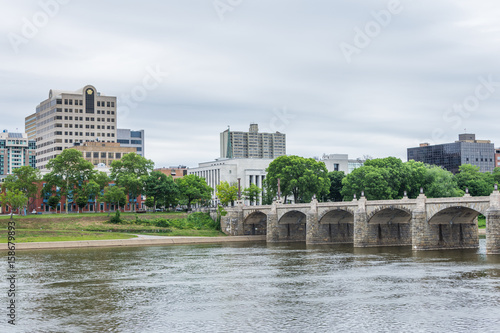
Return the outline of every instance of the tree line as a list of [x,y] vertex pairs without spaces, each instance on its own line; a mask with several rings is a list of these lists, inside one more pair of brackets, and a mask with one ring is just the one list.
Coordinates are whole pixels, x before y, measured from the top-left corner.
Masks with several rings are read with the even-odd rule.
[[32,207],[38,197],[43,198],[52,209],[56,209],[60,204],[64,204],[67,213],[71,204],[75,203],[80,210],[90,203],[94,203],[95,207],[102,202],[120,208],[130,204],[134,212],[136,207],[134,200],[141,195],[147,195],[146,206],[152,208],[160,207],[169,208],[179,205],[185,205],[190,209],[193,203],[202,203],[211,199],[212,190],[200,176],[190,175],[174,180],[172,176],[168,176],[158,171],[153,171],[154,162],[135,153],[125,154],[120,160],[116,160],[111,163],[111,172],[109,177],[105,172],[95,170],[93,164],[83,158],[82,152],[75,149],[67,149],[46,164],[50,172],[41,177],[40,171],[29,166],[23,166],[14,170],[12,174],[5,178],[0,196],[0,203],[11,207],[11,212],[26,207]]
[[328,172],[324,163],[313,159],[296,156],[280,156],[270,163],[264,185],[263,204],[269,204],[276,198],[278,189],[278,178],[280,182],[280,195],[286,203],[288,198],[293,198],[295,203],[310,202],[314,195],[320,201],[352,201],[355,195],[358,199],[363,194],[369,200],[377,200],[400,199],[406,194],[409,198],[416,198],[422,188],[426,196],[431,198],[463,196],[466,191],[473,196],[486,196],[491,194],[496,183],[500,182],[500,168],[495,168],[492,173],[478,171],[479,167],[467,164],[460,166],[459,172],[455,175],[441,167],[414,161],[403,162],[399,159],[394,157],[367,160],[362,167],[357,168],[347,175],[342,171],[336,171]]

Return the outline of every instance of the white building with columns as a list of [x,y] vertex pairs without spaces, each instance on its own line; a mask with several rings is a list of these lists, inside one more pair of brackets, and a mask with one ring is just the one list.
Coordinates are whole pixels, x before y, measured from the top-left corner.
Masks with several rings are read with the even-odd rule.
[[[232,185],[234,184],[238,185],[238,179],[240,179],[241,192],[251,184],[255,184],[261,188],[263,188],[263,182],[266,176],[266,169],[273,160],[273,159],[238,158],[235,159],[220,158],[209,162],[199,163],[198,167],[188,169],[188,174],[194,174],[206,179],[208,185],[214,189],[212,196],[212,204],[217,205],[216,186],[225,181]],[[249,204],[248,200],[245,204]],[[262,201],[259,198],[259,203]]]

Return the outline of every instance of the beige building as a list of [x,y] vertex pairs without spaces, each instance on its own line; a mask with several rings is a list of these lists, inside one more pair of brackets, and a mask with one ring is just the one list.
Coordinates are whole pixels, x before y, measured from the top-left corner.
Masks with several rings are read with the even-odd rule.
[[41,102],[36,108],[36,113],[25,118],[25,126],[29,138],[33,130],[33,116],[36,116],[36,142],[37,168],[44,171],[48,161],[58,155],[63,149],[72,147],[76,143],[82,143],[96,141],[109,143],[116,142],[117,112],[117,104],[116,97],[103,95],[90,84],[76,91],[49,90],[49,98]]
[[83,156],[86,160],[91,162],[95,166],[101,164],[100,166],[109,168],[114,160],[118,160],[122,158],[126,154],[133,152],[136,153],[136,148],[130,147],[121,147],[119,143],[97,142],[85,142],[81,144],[78,144],[71,148],[77,149],[82,152]]
[[36,142],[36,113],[35,113],[25,118],[25,133],[26,133],[29,140],[35,140]]
[[249,132],[231,131],[228,129],[220,134],[220,158],[256,158],[273,159],[286,154],[286,135],[280,132],[272,133],[258,133],[258,124],[250,124]]

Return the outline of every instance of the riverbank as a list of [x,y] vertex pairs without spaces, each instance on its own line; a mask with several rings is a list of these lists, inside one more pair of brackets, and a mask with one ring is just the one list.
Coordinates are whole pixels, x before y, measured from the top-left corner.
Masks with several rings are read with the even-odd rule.
[[[265,235],[251,236],[237,236],[215,237],[183,237],[153,236],[149,237],[139,234],[137,238],[126,239],[104,240],[78,241],[44,242],[20,243],[16,244],[16,250],[52,249],[77,248],[102,247],[127,247],[150,246],[176,245],[189,244],[205,244],[218,243],[241,242],[258,242],[267,240]],[[0,245],[1,250],[7,250],[7,244],[5,243]]]

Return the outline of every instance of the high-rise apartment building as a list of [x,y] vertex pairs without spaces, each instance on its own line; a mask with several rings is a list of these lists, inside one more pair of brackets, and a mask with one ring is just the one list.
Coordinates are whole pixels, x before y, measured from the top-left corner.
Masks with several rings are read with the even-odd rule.
[[35,150],[36,146],[34,140],[29,140],[26,133],[10,133],[6,131],[0,133],[0,175],[11,174],[16,169],[28,165],[34,168],[36,167],[35,163],[36,159]]
[[220,134],[220,152],[221,158],[259,158],[272,159],[286,154],[286,135],[278,132],[274,133],[258,133],[258,124],[251,124],[248,132],[232,131],[228,129]]
[[33,116],[36,116],[36,144],[37,168],[44,170],[49,160],[57,156],[63,149],[72,147],[76,143],[95,141],[104,142],[116,142],[117,112],[117,106],[116,97],[102,95],[93,85],[88,85],[76,91],[49,90],[49,98],[41,102],[36,108],[36,113],[26,117],[25,123],[26,129],[32,135]]
[[458,173],[460,165],[467,164],[479,166],[481,172],[492,172],[495,166],[495,153],[494,144],[487,140],[475,140],[475,134],[464,133],[466,134],[459,134],[459,140],[453,143],[440,144],[436,145],[430,145],[427,143],[422,143],[419,147],[407,148],[407,156],[408,160],[420,161],[429,164],[440,166],[453,173]]
[[136,148],[136,153],[139,155],[144,157],[145,145],[145,136],[144,130],[117,129],[117,142],[123,147],[129,147]]

